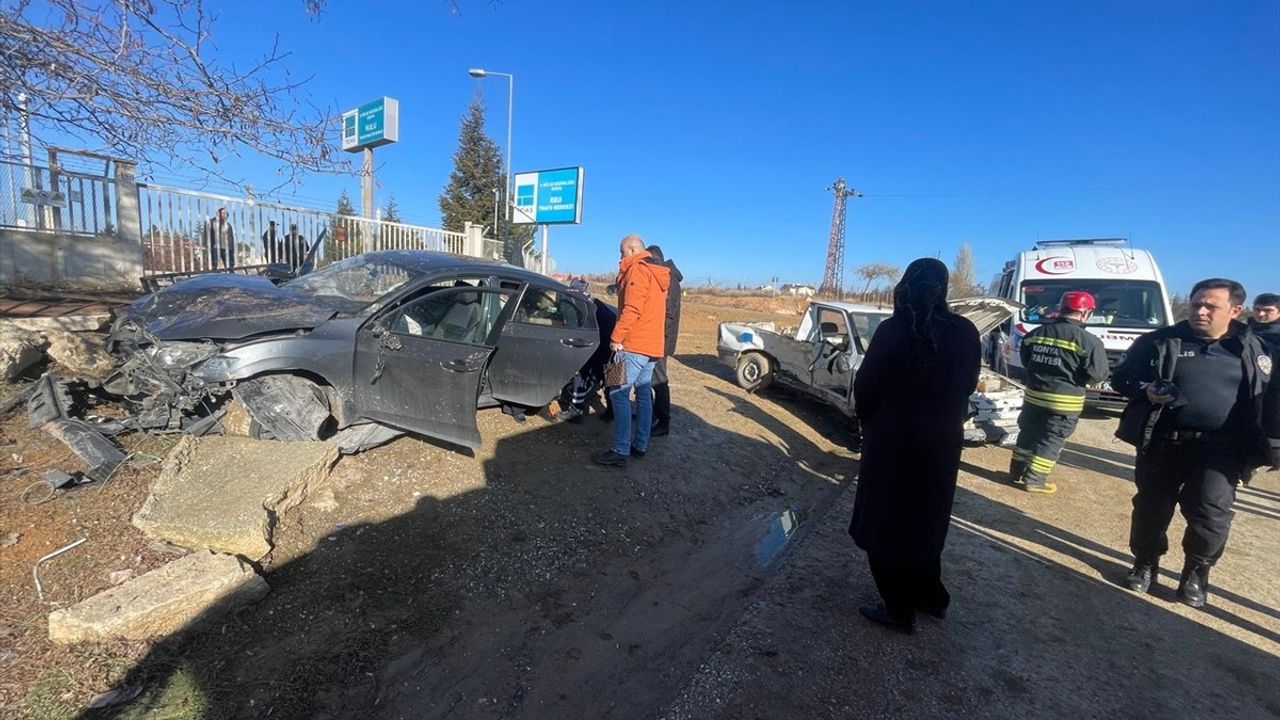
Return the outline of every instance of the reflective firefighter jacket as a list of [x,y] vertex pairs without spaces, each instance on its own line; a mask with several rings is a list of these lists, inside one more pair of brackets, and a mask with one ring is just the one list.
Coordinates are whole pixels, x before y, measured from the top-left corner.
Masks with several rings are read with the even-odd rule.
[[1059,318],[1037,328],[1022,339],[1020,350],[1021,361],[1026,371],[1027,383],[1024,402],[1064,414],[1078,414],[1083,410],[1085,399],[1085,386],[1106,380],[1108,374],[1108,363],[1103,343],[1087,331],[1081,321],[1065,318]]

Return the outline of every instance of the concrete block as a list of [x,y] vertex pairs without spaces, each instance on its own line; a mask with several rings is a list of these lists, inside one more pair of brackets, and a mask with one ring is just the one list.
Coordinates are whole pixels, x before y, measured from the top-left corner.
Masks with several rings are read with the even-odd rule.
[[39,361],[43,356],[45,342],[39,335],[6,322],[0,322],[0,380],[11,380],[17,377],[25,370]]
[[269,591],[266,581],[255,573],[252,567],[236,557],[201,551],[183,557],[85,600],[69,608],[55,611],[48,616],[48,633],[51,641],[62,644],[116,639],[147,640],[162,638],[183,629],[198,619],[210,619],[221,613],[257,601]]
[[116,365],[116,361],[107,350],[107,339],[104,334],[71,332],[58,329],[49,329],[42,333],[48,344],[47,353],[51,359],[71,371],[73,376],[84,378],[103,379]]
[[271,534],[275,518],[304,501],[308,494],[326,481],[338,457],[338,448],[331,443],[270,441],[231,436],[185,437],[177,444],[166,459],[147,499],[133,518],[133,524],[148,536],[188,548],[208,548],[257,560],[272,550]]
[[109,312],[51,317],[15,317],[0,321],[22,329],[42,334],[52,331],[73,332],[96,332],[104,329],[113,321],[113,316]]

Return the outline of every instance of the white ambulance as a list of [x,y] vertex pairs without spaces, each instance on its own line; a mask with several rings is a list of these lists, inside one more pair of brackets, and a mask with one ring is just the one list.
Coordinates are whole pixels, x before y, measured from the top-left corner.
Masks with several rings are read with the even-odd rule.
[[[1130,247],[1125,239],[1042,240],[1031,250],[1020,252],[1016,258],[1007,262],[993,283],[992,294],[1022,303],[1025,307],[1003,327],[1006,341],[997,344],[999,356],[990,359],[1016,379],[1026,379],[1019,352],[1022,337],[1056,313],[1062,294],[1070,290],[1085,290],[1094,296],[1097,306],[1087,328],[1103,341],[1112,369],[1138,336],[1173,323],[1169,294],[1160,271],[1150,252]],[[1124,398],[1111,390],[1108,383],[1087,389],[1088,404],[1095,406],[1123,406]]]

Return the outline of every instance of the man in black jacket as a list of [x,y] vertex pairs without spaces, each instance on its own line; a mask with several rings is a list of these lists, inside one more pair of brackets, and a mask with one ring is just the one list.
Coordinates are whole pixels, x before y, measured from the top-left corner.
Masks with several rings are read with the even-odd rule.
[[1253,317],[1249,320],[1249,325],[1252,332],[1271,344],[1274,349],[1280,350],[1280,295],[1272,293],[1261,293],[1255,299],[1253,305]]
[[667,358],[674,355],[678,338],[681,307],[681,283],[683,276],[673,261],[666,259],[660,247],[656,245],[652,245],[647,248],[654,260],[665,265],[670,270],[670,285],[668,289],[664,329],[664,357],[658,360],[653,373],[654,405],[654,426],[650,437],[668,435],[670,430],[670,388],[667,369]]
[[1053,493],[1057,487],[1048,478],[1067,440],[1074,430],[1085,403],[1085,386],[1105,380],[1108,370],[1105,349],[1101,341],[1084,328],[1096,305],[1093,295],[1082,291],[1069,291],[1061,297],[1059,317],[1035,329],[1021,341],[1020,356],[1028,378],[1023,407],[1018,419],[1019,433],[1010,468],[1011,481],[1030,492]]
[[1112,378],[1113,388],[1130,399],[1116,436],[1137,447],[1130,547],[1136,561],[1126,580],[1127,588],[1144,593],[1157,583],[1159,559],[1168,549],[1167,529],[1177,505],[1188,523],[1182,542],[1185,559],[1178,590],[1180,601],[1201,608],[1207,600],[1209,569],[1223,553],[1231,525],[1236,488],[1256,466],[1280,464],[1280,385],[1271,381],[1274,361],[1266,344],[1239,321],[1246,293],[1237,281],[1215,278],[1198,282],[1191,292],[1189,320],[1147,334],[1136,340]]

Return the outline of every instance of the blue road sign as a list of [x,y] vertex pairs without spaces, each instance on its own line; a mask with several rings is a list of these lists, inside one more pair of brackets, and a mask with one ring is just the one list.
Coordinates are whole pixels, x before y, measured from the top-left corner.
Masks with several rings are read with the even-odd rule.
[[395,98],[381,97],[342,114],[342,149],[353,152],[398,141],[398,102]]
[[581,222],[584,171],[580,166],[515,174],[515,200],[512,224],[577,224]]

